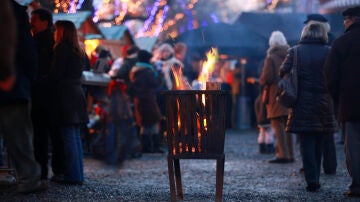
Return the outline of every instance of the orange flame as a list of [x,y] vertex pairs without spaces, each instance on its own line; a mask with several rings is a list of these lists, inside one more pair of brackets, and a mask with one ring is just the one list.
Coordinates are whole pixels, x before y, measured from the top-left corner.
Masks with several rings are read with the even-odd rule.
[[[201,100],[204,107],[206,105],[206,101],[205,94],[202,94],[202,100]],[[205,116],[203,119],[204,129],[207,130],[207,121]]]
[[203,62],[202,68],[198,78],[198,82],[203,84],[202,86],[203,90],[205,87],[205,83],[210,80],[211,75],[215,68],[215,65],[217,61],[219,56],[218,51],[216,48],[211,48],[209,52],[206,55],[207,60]]
[[177,111],[178,117],[178,123],[177,121],[178,126],[178,130],[180,130],[181,126],[181,123],[180,118],[181,120],[180,113],[180,104],[178,99],[177,101],[177,105],[178,113]]
[[190,90],[191,88],[189,84],[185,79],[183,76],[182,67],[180,65],[176,64],[174,64],[171,68],[172,72],[174,76],[174,90]]

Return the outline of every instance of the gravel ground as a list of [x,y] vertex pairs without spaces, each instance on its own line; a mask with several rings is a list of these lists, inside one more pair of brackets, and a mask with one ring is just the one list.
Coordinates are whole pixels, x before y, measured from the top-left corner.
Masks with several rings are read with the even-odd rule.
[[[223,201],[360,201],[360,199],[352,199],[344,197],[343,194],[347,189],[350,179],[346,169],[343,149],[343,145],[337,144],[338,169],[336,175],[326,175],[322,173],[320,178],[321,188],[319,192],[313,193],[306,192],[304,178],[298,171],[301,166],[298,149],[296,149],[296,162],[289,164],[270,164],[266,161],[274,156],[258,154],[257,131],[253,130],[243,131],[228,130],[226,134],[225,153],[225,165],[223,195]],[[89,157],[85,158],[85,183],[81,186],[66,186],[49,182],[49,189],[45,192],[36,194],[20,195],[10,192],[0,192],[0,201],[170,201],[170,193],[166,154],[145,154],[140,158],[127,161],[120,167],[105,165],[100,161]],[[180,160],[184,197],[184,201],[215,201],[215,186],[216,160],[194,160],[188,159]]]

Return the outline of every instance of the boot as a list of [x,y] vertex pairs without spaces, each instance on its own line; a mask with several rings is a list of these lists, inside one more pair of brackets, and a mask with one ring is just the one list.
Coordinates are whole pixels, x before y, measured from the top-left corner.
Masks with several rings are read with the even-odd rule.
[[260,143],[259,146],[259,153],[261,154],[265,154],[266,152],[266,144],[264,143]]
[[148,134],[142,134],[141,139],[142,137],[142,152],[145,153],[153,153],[154,151],[154,147],[153,142],[150,135]]
[[272,154],[275,153],[275,149],[274,144],[265,144],[265,150],[267,151],[264,151],[268,154]]

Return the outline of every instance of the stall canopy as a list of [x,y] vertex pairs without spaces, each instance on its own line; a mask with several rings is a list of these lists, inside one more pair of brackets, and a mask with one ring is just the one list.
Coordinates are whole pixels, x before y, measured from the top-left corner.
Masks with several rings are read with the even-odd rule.
[[91,12],[87,11],[79,11],[75,13],[61,13],[53,14],[53,21],[55,22],[59,20],[67,20],[72,21],[75,25],[78,31],[79,36],[83,39],[89,34],[97,34],[102,36],[102,34],[98,27],[92,20],[92,16]]
[[104,36],[106,40],[112,40],[116,41],[124,39],[133,42],[132,36],[131,35],[127,27],[125,26],[121,26],[121,25],[119,26],[109,26],[111,27],[103,26],[99,26],[99,28]]
[[140,37],[133,39],[135,40],[135,44],[141,49],[148,50],[146,51],[152,52],[152,50],[158,39],[157,37]]
[[121,57],[122,55],[121,56],[122,47],[126,45],[130,45],[134,44],[134,41],[131,34],[126,26],[120,26],[122,25],[118,26],[99,26],[99,28],[104,37],[100,42],[100,44],[110,51],[114,57]]

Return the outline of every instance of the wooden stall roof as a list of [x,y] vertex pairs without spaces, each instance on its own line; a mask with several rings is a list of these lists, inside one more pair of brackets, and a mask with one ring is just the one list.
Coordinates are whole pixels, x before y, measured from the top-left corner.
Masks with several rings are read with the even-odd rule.
[[103,26],[99,26],[99,28],[105,39],[108,40],[117,41],[122,39],[123,37],[129,44],[133,44],[134,42],[134,41],[127,27],[122,25],[118,25],[109,27]]
[[55,22],[58,20],[68,20],[73,22],[78,30],[82,31],[81,32],[84,36],[88,34],[98,34],[102,35],[102,33],[98,27],[92,20],[92,13],[89,11],[79,11],[75,13],[61,13],[53,14],[53,21]]

